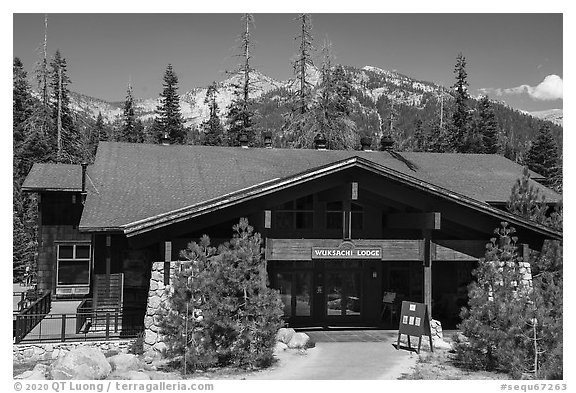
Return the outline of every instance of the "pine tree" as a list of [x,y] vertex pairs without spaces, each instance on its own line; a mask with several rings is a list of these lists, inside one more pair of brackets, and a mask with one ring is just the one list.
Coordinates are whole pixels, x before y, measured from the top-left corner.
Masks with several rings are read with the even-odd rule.
[[105,141],[109,140],[108,130],[104,122],[104,120],[103,116],[101,112],[99,112],[95,125],[95,136],[98,141]]
[[537,139],[533,141],[527,153],[526,152],[525,162],[529,169],[543,176],[547,185],[553,186],[562,183],[561,175],[560,162],[557,146],[551,133],[550,127],[545,124],[540,129]]
[[421,119],[417,119],[415,123],[414,142],[413,147],[413,151],[420,152],[427,151],[428,147],[427,142],[427,136],[423,129],[423,123]]
[[51,149],[55,151],[55,146],[56,142],[53,134],[52,136],[53,126],[51,119],[51,115],[49,95],[49,88],[48,84],[49,76],[47,46],[47,37],[48,19],[46,14],[43,22],[45,22],[44,39],[42,47],[41,59],[36,64],[35,74],[40,94],[40,100],[39,104],[35,106],[32,120],[33,124],[30,127],[34,133],[39,133],[40,136],[46,138],[46,143]]
[[172,286],[173,292],[163,312],[161,332],[167,337],[168,353],[174,356],[183,355],[186,365],[190,365],[193,369],[210,367],[217,364],[248,368],[267,366],[272,360],[276,333],[281,324],[282,304],[277,291],[267,287],[266,261],[262,258],[261,239],[244,218],[233,227],[234,235],[230,242],[223,244],[217,249],[210,246],[210,239],[205,234],[198,244],[193,242],[180,254],[184,261],[176,272]]
[[224,129],[218,115],[219,108],[216,99],[218,92],[216,82],[213,82],[208,88],[204,102],[208,105],[210,114],[208,120],[202,123],[202,128],[204,132],[200,142],[204,145],[215,146],[222,145],[222,138],[224,133]]
[[314,67],[312,56],[314,48],[313,47],[312,24],[311,15],[307,14],[302,14],[296,19],[300,21],[301,27],[300,34],[295,39],[299,40],[299,49],[298,56],[293,63],[293,66],[297,84],[296,94],[296,98],[292,105],[292,111],[300,114],[304,114],[308,111],[310,104],[313,85],[310,80],[309,73],[309,69]]
[[467,146],[467,141],[470,123],[470,116],[468,103],[469,99],[466,66],[466,60],[462,53],[458,53],[457,60],[454,71],[456,75],[456,83],[452,86],[455,102],[452,116],[451,133],[449,144],[450,144],[450,150],[454,152],[466,152]]
[[135,114],[134,101],[132,94],[132,86],[128,85],[127,94],[124,106],[121,127],[117,136],[117,141],[135,143],[142,143],[144,140],[144,136],[142,124],[138,122]]
[[481,138],[482,146],[482,153],[489,154],[496,154],[499,149],[498,142],[499,132],[499,128],[491,102],[487,96],[483,96],[479,101],[477,126],[482,139]]
[[501,228],[495,229],[495,235],[487,245],[485,257],[478,262],[478,267],[472,272],[476,279],[469,287],[469,308],[462,311],[462,322],[458,327],[469,341],[456,345],[457,360],[472,368],[508,372],[515,378],[519,378],[529,367],[533,355],[532,350],[533,346],[528,337],[530,330],[528,323],[533,315],[530,281],[524,280],[524,274],[522,260],[518,255],[514,228],[503,222]]
[[161,141],[164,135],[168,135],[168,139],[171,144],[184,144],[186,139],[186,133],[180,109],[179,97],[177,93],[178,85],[178,78],[173,69],[172,65],[168,64],[163,80],[163,90],[160,96],[160,103],[157,107],[156,111],[156,115],[152,129],[155,138],[157,142]]
[[19,185],[14,182],[13,185],[13,279],[16,281],[22,281],[26,272],[26,268],[31,269],[34,263],[34,256],[35,252],[34,241],[29,231],[26,227],[26,208],[27,198],[22,193]]
[[294,82],[294,88],[289,97],[289,104],[290,111],[284,115],[284,122],[282,129],[287,138],[291,147],[308,147],[313,137],[314,132],[310,126],[310,120],[309,112],[313,104],[313,94],[314,86],[310,79],[310,70],[314,67],[313,58],[313,41],[311,16],[308,14],[302,14],[296,18],[300,23],[300,33],[295,38],[299,43],[298,53],[296,58],[293,63],[293,68],[295,77]]
[[253,82],[250,77],[254,70],[250,64],[252,57],[251,51],[252,47],[252,43],[250,27],[254,25],[254,17],[250,14],[244,14],[242,18],[244,25],[244,29],[240,37],[239,56],[241,61],[235,73],[239,78],[239,82],[234,85],[234,97],[228,109],[227,117],[229,126],[227,138],[229,146],[240,146],[240,136],[243,134],[247,139],[249,145],[253,145],[255,140],[255,133],[253,129],[253,121],[254,113],[251,108],[252,106],[250,95],[253,89]]
[[[530,259],[534,290],[531,299],[533,305],[532,310],[535,321],[532,332],[536,332],[537,344],[539,352],[534,359],[534,373],[536,378],[547,379],[561,379],[563,372],[562,358],[563,302],[563,241],[557,241],[545,240],[541,252],[531,252]],[[521,178],[517,182],[513,188],[507,207],[510,212],[544,225],[549,226],[557,230],[562,230],[563,210],[561,202],[556,205],[554,211],[550,215],[546,214],[548,209],[545,199],[535,187],[529,183],[530,176],[527,166]]]
[[94,158],[96,153],[99,141],[107,139],[100,139],[103,138],[107,138],[107,133],[105,128],[104,119],[100,111],[94,124],[89,127],[88,141],[87,142],[89,152],[92,159]]
[[546,204],[544,196],[540,194],[539,189],[535,188],[533,184],[530,184],[530,175],[528,167],[525,167],[523,171],[522,177],[518,179],[512,189],[511,196],[507,203],[507,208],[510,212],[529,219],[538,223],[545,224],[547,219],[546,215],[548,208]]
[[13,61],[13,138],[14,148],[17,148],[24,140],[24,124],[32,115],[32,110],[34,103],[31,93],[31,88],[27,78],[27,74],[21,61],[18,57],[15,57]]
[[62,57],[60,51],[57,50],[50,64],[51,70],[51,80],[50,84],[52,91],[52,121],[56,126],[56,158],[57,162],[77,163],[81,161],[80,144],[80,137],[73,120],[70,104],[69,91],[68,86],[71,82],[67,74],[67,64],[65,58]]
[[[350,117],[351,99],[351,82],[342,65],[332,66],[332,57],[329,44],[325,44],[323,50],[324,57],[321,72],[321,82],[317,87],[312,114],[314,118],[310,123],[313,126],[307,134],[313,136],[319,133],[323,134],[327,141],[327,149],[353,149],[359,144],[359,137],[356,125]],[[310,147],[310,141],[306,147]]]

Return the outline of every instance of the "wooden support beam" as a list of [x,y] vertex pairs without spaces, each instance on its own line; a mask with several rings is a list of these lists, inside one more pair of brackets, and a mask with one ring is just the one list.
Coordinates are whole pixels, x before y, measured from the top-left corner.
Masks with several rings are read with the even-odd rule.
[[410,229],[425,229],[423,230],[441,229],[441,216],[440,212],[429,212],[427,213],[393,213],[385,215],[385,225],[387,228]]
[[105,262],[106,264],[105,269],[106,279],[109,280],[111,272],[111,235],[107,234],[109,235],[106,235],[106,254]]
[[435,256],[434,250],[435,246],[431,240],[431,230],[425,228],[422,232],[424,241],[423,270],[424,268],[424,302],[428,309],[429,314],[432,319],[432,262]]
[[529,244],[524,244],[522,243],[517,245],[518,250],[518,254],[525,262],[529,262],[530,255],[530,251]]
[[170,273],[170,265],[172,250],[172,242],[170,241],[165,241],[165,247],[164,252],[165,250],[164,265],[164,285],[169,285]]

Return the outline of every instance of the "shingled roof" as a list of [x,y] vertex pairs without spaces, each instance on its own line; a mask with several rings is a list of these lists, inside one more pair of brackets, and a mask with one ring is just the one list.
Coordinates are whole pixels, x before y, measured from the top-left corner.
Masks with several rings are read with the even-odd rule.
[[22,191],[67,191],[80,192],[82,187],[82,170],[80,165],[45,163],[37,163],[33,165],[22,186]]
[[[372,162],[378,165],[475,200],[484,203],[506,203],[512,187],[523,171],[521,166],[498,155],[451,154],[441,153],[406,153],[343,151],[320,151],[308,149],[272,149],[174,145],[170,146],[105,142],[100,142],[95,163],[88,170],[91,185],[79,229],[93,230],[122,229],[149,218],[192,207],[248,189],[256,189],[270,183],[355,157]],[[534,186],[539,188],[548,201],[557,201],[561,196],[533,181]],[[44,172],[48,168],[38,168]]]

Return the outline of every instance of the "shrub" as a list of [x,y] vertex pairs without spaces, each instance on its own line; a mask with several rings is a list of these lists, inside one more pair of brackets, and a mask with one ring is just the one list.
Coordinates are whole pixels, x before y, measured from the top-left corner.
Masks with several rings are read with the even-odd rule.
[[275,344],[275,334],[281,325],[282,305],[278,292],[267,287],[266,264],[262,257],[261,238],[248,223],[245,218],[233,227],[234,235],[230,241],[216,248],[211,247],[208,236],[204,236],[199,243],[192,242],[180,254],[185,260],[175,274],[167,308],[163,312],[164,316],[161,326],[170,355],[185,357],[187,365],[194,369],[222,365],[231,365],[244,368],[266,367],[273,359],[273,348]]
[[128,353],[136,355],[142,355],[144,352],[144,344],[145,334],[144,332],[140,332],[136,337],[136,339],[130,345],[128,349]]

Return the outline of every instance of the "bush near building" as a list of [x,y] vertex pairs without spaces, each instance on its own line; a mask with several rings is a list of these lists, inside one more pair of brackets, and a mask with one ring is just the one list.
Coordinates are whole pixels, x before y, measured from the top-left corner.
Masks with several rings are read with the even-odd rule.
[[[561,244],[557,242],[552,243],[539,254],[530,259],[534,273],[532,281],[525,280],[522,261],[517,252],[516,243],[518,239],[513,235],[515,229],[502,222],[502,227],[495,230],[496,235],[487,246],[486,254],[473,273],[477,280],[469,286],[469,308],[462,310],[461,316],[463,320],[459,327],[466,339],[456,344],[456,362],[470,369],[506,372],[514,378],[561,379],[563,374],[562,357],[562,259]],[[556,272],[551,269],[551,265],[555,266]]]
[[172,357],[182,357],[187,366],[194,369],[229,365],[244,368],[255,368],[267,366],[272,363],[276,332],[282,324],[282,304],[278,292],[267,287],[266,261],[262,258],[261,238],[248,223],[246,218],[233,227],[234,234],[231,240],[217,248],[210,246],[209,237],[205,235],[198,243],[192,242],[180,253],[184,260],[175,273],[172,289],[162,323],[162,334],[166,335],[167,353]]

